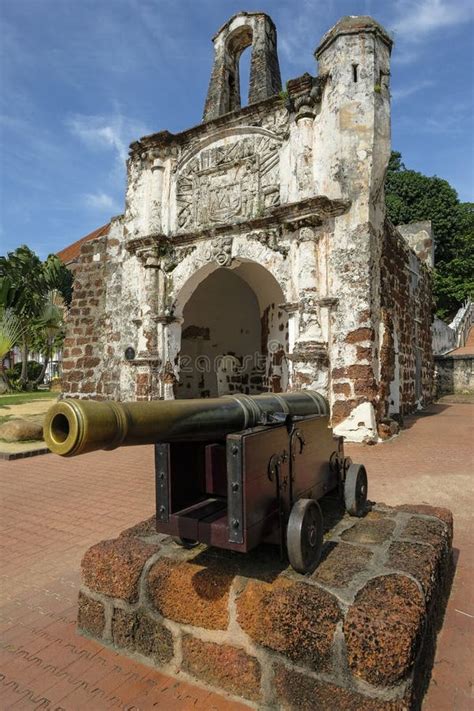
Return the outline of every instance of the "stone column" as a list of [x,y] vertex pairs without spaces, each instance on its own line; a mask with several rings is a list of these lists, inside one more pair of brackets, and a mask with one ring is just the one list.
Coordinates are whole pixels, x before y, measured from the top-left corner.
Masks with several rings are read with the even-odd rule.
[[292,356],[293,368],[293,384],[295,388],[308,388],[317,390],[327,396],[328,386],[328,359],[327,342],[323,337],[320,320],[319,294],[318,249],[317,245],[320,234],[316,228],[306,226],[300,228],[298,246],[298,311],[299,311],[297,336]]
[[293,362],[292,357],[294,350],[299,327],[299,311],[297,302],[287,302],[278,305],[278,308],[287,313],[288,317],[288,351],[287,355],[288,361],[288,390],[294,390],[299,388],[294,387]]
[[159,308],[160,276],[160,261],[157,246],[140,249],[137,254],[143,266],[142,275],[143,279],[142,288],[141,331],[139,335],[137,358],[131,364],[137,366],[136,385],[136,398],[141,399],[156,399],[159,395],[158,374],[161,363],[158,334],[157,319]]
[[147,234],[160,234],[162,231],[162,202],[163,178],[165,167],[165,163],[159,158],[153,159],[148,184],[147,209],[146,225],[147,223]]
[[179,366],[178,359],[181,347],[181,335],[183,319],[175,317],[171,313],[165,312],[160,318],[161,349],[163,366],[160,374],[161,382],[161,397],[166,400],[175,399],[175,391],[178,380],[179,370]]

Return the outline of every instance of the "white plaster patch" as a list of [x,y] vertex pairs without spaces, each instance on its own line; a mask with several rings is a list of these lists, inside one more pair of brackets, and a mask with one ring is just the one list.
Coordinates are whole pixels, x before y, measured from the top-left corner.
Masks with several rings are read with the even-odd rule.
[[372,441],[376,441],[378,437],[375,414],[373,405],[367,402],[361,404],[354,409],[348,417],[334,428],[335,435],[342,436],[348,441],[355,442]]

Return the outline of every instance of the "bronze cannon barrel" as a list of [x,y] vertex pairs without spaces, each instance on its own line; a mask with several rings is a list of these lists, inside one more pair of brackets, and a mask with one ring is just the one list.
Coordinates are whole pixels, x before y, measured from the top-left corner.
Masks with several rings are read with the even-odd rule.
[[45,443],[52,452],[65,456],[72,456],[101,449],[109,450],[122,446],[181,441],[206,441],[221,439],[228,434],[257,426],[276,413],[298,416],[330,414],[327,400],[317,392],[307,390],[288,393],[267,393],[254,396],[242,395],[228,395],[216,398],[137,402],[126,402],[65,399],[52,406],[47,412],[44,424]]

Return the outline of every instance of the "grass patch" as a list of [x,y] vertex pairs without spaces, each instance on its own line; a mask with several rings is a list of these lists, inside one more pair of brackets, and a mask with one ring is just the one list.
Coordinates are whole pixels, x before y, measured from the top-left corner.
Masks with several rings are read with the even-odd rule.
[[16,405],[28,403],[32,401],[46,399],[53,399],[57,398],[58,393],[47,391],[36,391],[32,392],[21,392],[0,396],[0,406]]
[[15,416],[11,415],[3,415],[1,416],[0,417],[0,425],[4,424],[12,418]]

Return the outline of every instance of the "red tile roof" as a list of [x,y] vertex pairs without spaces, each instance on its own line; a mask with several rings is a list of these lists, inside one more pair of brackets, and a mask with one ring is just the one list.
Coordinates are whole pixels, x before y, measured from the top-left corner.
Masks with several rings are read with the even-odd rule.
[[57,255],[61,261],[67,265],[76,260],[79,255],[82,246],[85,242],[99,238],[108,234],[110,226],[110,222],[68,246],[57,253]]

